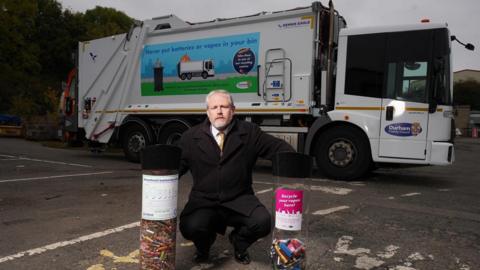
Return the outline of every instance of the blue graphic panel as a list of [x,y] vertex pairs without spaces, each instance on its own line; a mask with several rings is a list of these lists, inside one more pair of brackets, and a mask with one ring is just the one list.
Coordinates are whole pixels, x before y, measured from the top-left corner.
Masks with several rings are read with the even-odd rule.
[[259,32],[246,34],[182,41],[169,43],[146,45],[144,48],[141,60],[141,80],[151,79],[155,76],[153,71],[155,66],[161,63],[164,77],[178,77],[178,63],[182,61],[199,61],[212,60],[215,74],[235,73],[239,75],[243,75],[256,72],[257,68],[259,41]]

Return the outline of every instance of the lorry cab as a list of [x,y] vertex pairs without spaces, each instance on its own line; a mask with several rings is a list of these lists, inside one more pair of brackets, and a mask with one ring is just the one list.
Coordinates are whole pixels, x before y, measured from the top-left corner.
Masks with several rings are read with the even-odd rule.
[[352,122],[367,134],[371,148],[372,159],[376,162],[417,163],[424,163],[440,165],[452,163],[454,158],[451,131],[453,118],[452,107],[452,90],[450,56],[450,43],[449,32],[445,24],[418,24],[394,28],[384,27],[349,29],[341,29],[339,41],[335,104],[335,110],[329,113],[334,120]]

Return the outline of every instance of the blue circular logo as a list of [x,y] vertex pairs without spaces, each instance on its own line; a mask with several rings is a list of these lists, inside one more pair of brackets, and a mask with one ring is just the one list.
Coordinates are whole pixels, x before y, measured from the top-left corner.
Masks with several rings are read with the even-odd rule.
[[239,50],[238,50],[233,59],[233,65],[236,71],[241,74],[246,74],[252,70],[254,66],[255,62],[255,55],[250,48],[243,48]]

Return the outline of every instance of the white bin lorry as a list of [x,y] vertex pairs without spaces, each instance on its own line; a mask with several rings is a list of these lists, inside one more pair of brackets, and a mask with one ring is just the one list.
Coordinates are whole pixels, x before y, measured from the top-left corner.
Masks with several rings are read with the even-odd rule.
[[186,79],[191,80],[193,76],[194,77],[202,77],[203,79],[207,79],[208,77],[212,77],[215,75],[213,66],[213,62],[210,60],[206,60],[202,61],[190,61],[180,62],[179,65],[179,74],[178,74],[181,80],[185,80]]
[[[213,89],[226,89],[234,95],[237,117],[257,124],[265,131],[288,141],[298,151],[314,156],[319,170],[328,177],[340,179],[353,179],[362,176],[378,163],[395,163],[425,165],[448,165],[454,161],[452,95],[452,74],[450,50],[450,35],[446,24],[424,23],[400,26],[384,26],[360,28],[346,28],[346,23],[330,3],[328,8],[315,1],[311,6],[276,12],[264,12],[250,16],[195,23],[189,23],[171,15],[135,23],[128,33],[79,43],[77,72],[68,88],[68,94],[64,94],[69,113],[66,117],[66,133],[82,132],[89,141],[104,144],[116,142],[122,145],[127,159],[138,162],[141,149],[150,144],[175,144],[185,130],[205,119],[206,110],[205,95]],[[216,71],[195,80],[182,80],[180,64],[188,60],[208,59]]]

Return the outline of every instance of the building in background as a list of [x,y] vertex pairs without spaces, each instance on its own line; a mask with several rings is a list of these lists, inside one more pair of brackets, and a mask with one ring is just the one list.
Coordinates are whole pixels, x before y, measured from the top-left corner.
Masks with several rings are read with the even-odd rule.
[[[478,134],[477,132],[473,131],[473,129],[479,130],[480,126],[480,111],[470,111],[470,105],[456,105],[455,108],[455,125],[457,129],[457,135],[466,136],[472,136],[473,133]],[[462,81],[472,80],[476,81],[480,83],[480,70],[466,69],[454,72],[454,83]],[[480,89],[478,89],[478,93],[480,96]]]
[[474,80],[478,82],[480,82],[480,70],[479,70],[466,69],[462,70],[454,72],[453,79],[454,77],[454,83],[456,82],[470,80]]

